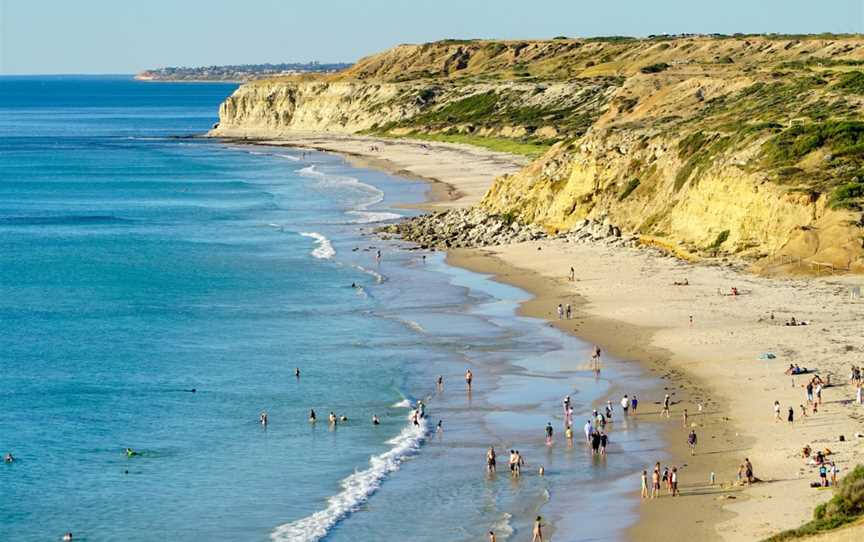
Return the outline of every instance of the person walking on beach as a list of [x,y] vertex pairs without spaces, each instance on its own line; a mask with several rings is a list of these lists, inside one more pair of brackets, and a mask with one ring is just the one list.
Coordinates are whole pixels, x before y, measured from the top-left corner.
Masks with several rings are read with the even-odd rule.
[[794,408],[791,406],[789,406],[787,416],[787,420],[790,424],[794,422]]
[[678,474],[677,467],[673,466],[672,470],[670,474],[670,480],[671,494],[673,497],[681,495],[678,488]]
[[631,403],[631,410],[634,415],[636,414],[638,405],[638,399],[636,395],[635,394],[632,398]]
[[687,428],[688,426],[688,412],[686,408],[683,410],[682,417],[682,427]]
[[564,318],[564,312],[563,305],[559,303],[557,307],[557,312],[559,320]]
[[807,385],[805,389],[806,389],[807,404],[809,405],[809,404],[813,403],[813,384],[812,379]]
[[697,435],[695,429],[691,429],[690,433],[688,435],[688,445],[690,449],[690,454],[691,456],[695,455],[695,451],[697,444]]
[[670,408],[669,410],[670,402],[670,395],[667,393],[664,398],[663,403],[662,411],[661,412],[661,416],[665,415],[668,419],[670,416]]
[[473,374],[469,367],[466,372],[465,377],[466,382],[468,391],[470,392],[472,387],[473,375]]
[[574,267],[571,266],[570,269],[569,279],[571,282],[575,281],[575,271]]
[[623,412],[625,416],[628,414],[630,404],[630,400],[627,394],[625,394],[622,398],[620,403],[622,407]]
[[648,484],[648,480],[647,471],[643,469],[641,476],[641,487],[640,498],[645,499],[649,497]]
[[496,462],[497,458],[496,453],[494,449],[494,446],[490,446],[489,450],[487,452],[487,472],[491,474],[497,472]]
[[572,308],[570,303],[569,302],[566,306],[565,313],[567,321],[568,320],[570,320],[572,316]]
[[781,407],[779,401],[775,400],[773,408],[774,408],[775,418],[776,422],[781,420]]
[[545,427],[546,440],[546,444],[547,446],[551,446],[553,441],[553,428],[551,422],[548,422],[546,428]]
[[752,484],[754,480],[754,470],[749,458],[745,458],[744,466],[745,476],[746,481],[748,486]]
[[542,520],[541,516],[537,516],[537,517],[534,523],[533,531],[532,542],[543,542],[542,527]]

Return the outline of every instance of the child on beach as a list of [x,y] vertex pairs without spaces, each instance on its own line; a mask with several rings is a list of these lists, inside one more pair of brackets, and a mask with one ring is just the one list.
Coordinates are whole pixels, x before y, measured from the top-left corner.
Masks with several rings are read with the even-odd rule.
[[641,492],[640,494],[642,499],[645,499],[649,497],[648,486],[647,471],[643,469],[641,476]]

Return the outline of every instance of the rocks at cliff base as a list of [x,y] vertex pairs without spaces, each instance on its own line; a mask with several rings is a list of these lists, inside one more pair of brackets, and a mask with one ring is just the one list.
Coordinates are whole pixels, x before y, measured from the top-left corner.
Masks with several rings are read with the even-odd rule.
[[394,234],[405,240],[417,243],[422,248],[435,248],[442,249],[479,247],[515,243],[547,238],[546,232],[537,226],[520,224],[507,216],[490,214],[477,207],[467,209],[456,209],[413,217],[397,224],[389,225],[378,229],[377,233]]
[[375,230],[380,234],[389,234],[396,235],[407,241],[414,242],[422,248],[434,248],[438,249],[479,247],[517,243],[550,238],[554,238],[576,243],[600,243],[612,246],[638,246],[638,237],[622,234],[621,230],[605,219],[600,221],[586,219],[579,222],[571,230],[552,236],[539,226],[519,223],[509,215],[492,214],[480,208],[467,209],[456,209],[414,217],[399,223],[385,226]]

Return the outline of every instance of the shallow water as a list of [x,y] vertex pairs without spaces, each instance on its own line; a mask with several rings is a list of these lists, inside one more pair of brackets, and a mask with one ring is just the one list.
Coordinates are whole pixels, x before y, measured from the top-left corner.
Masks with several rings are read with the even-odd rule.
[[[559,519],[604,511],[616,522],[582,534],[615,538],[632,518],[632,506],[609,481],[635,472],[657,449],[651,431],[615,428],[608,460],[596,462],[579,445],[568,451],[561,439],[549,450],[543,443],[543,426],[550,420],[561,433],[560,396],[571,392],[581,413],[612,390],[612,382],[643,378],[632,366],[608,362],[600,380],[583,370],[587,347],[538,321],[513,315],[525,292],[446,265],[440,255],[416,252],[364,235],[362,229],[397,215],[393,203],[421,201],[426,185],[351,167],[338,157],[289,149],[222,145],[218,142],[172,137],[206,131],[232,85],[143,83],[105,78],[0,78],[0,353],[0,452],[12,451],[19,461],[0,467],[0,540],[46,540],[71,529],[82,540],[453,540],[475,539],[493,527],[501,539],[525,535],[530,517],[547,501],[541,513]],[[519,447],[530,464],[522,480],[484,475],[484,453],[491,443],[505,460],[507,447]],[[430,427],[443,420],[444,433],[419,431],[407,424],[404,398],[429,398]],[[349,416],[349,422],[331,431],[325,421],[330,410]],[[461,377],[469,365],[475,372],[475,392],[467,396]],[[587,482],[597,489],[591,495],[571,489]],[[270,415],[266,431],[256,419],[263,409]],[[435,391],[434,377],[445,375],[444,392]],[[307,423],[308,409],[315,408],[320,422]],[[377,428],[368,423],[373,412],[383,419]],[[535,476],[538,465],[546,465],[546,477]],[[126,446],[142,454],[126,458]]]

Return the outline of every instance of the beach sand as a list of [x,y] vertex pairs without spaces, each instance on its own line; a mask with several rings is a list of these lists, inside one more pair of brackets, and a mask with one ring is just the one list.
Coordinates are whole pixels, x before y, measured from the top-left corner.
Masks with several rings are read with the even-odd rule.
[[[830,498],[831,492],[808,487],[819,478],[815,467],[807,465],[799,453],[807,443],[815,450],[830,449],[843,474],[864,459],[864,440],[854,435],[864,431],[864,407],[852,404],[855,389],[848,383],[849,365],[860,364],[864,350],[861,331],[864,300],[850,299],[849,288],[864,282],[859,276],[787,280],[761,278],[734,267],[689,264],[651,251],[570,244],[562,240],[548,240],[501,247],[450,252],[449,263],[496,276],[537,296],[522,306],[522,313],[547,319],[623,359],[640,363],[665,381],[673,402],[669,420],[659,418],[663,390],[654,397],[641,397],[640,417],[654,420],[669,442],[669,457],[662,463],[681,467],[682,498],[663,498],[643,503],[640,520],[629,532],[635,540],[678,540],[677,532],[703,540],[757,540],[808,521],[815,505]],[[360,165],[433,181],[430,208],[462,207],[477,203],[495,176],[516,170],[525,159],[462,146],[343,136],[300,135],[287,139],[255,142],[344,153]],[[825,388],[820,413],[802,419],[799,405],[805,404],[806,374],[793,378],[783,373],[791,362],[809,368],[836,385]],[[748,456],[761,482],[747,489],[734,484],[738,466]],[[681,416],[686,407],[700,440],[696,456],[690,457]],[[559,302],[571,302],[577,310],[575,319],[559,322],[553,312]],[[781,403],[783,420],[774,421],[773,401]],[[792,316],[810,325],[790,327],[782,324]],[[788,406],[795,408],[795,423],[785,421]],[[567,281],[569,266],[576,267],[576,282]],[[638,493],[639,475],[633,472],[633,492]],[[715,472],[716,486],[708,486],[710,473]],[[687,278],[689,287],[671,284]],[[725,295],[735,286],[741,295]],[[769,351],[776,359],[759,359]]]

